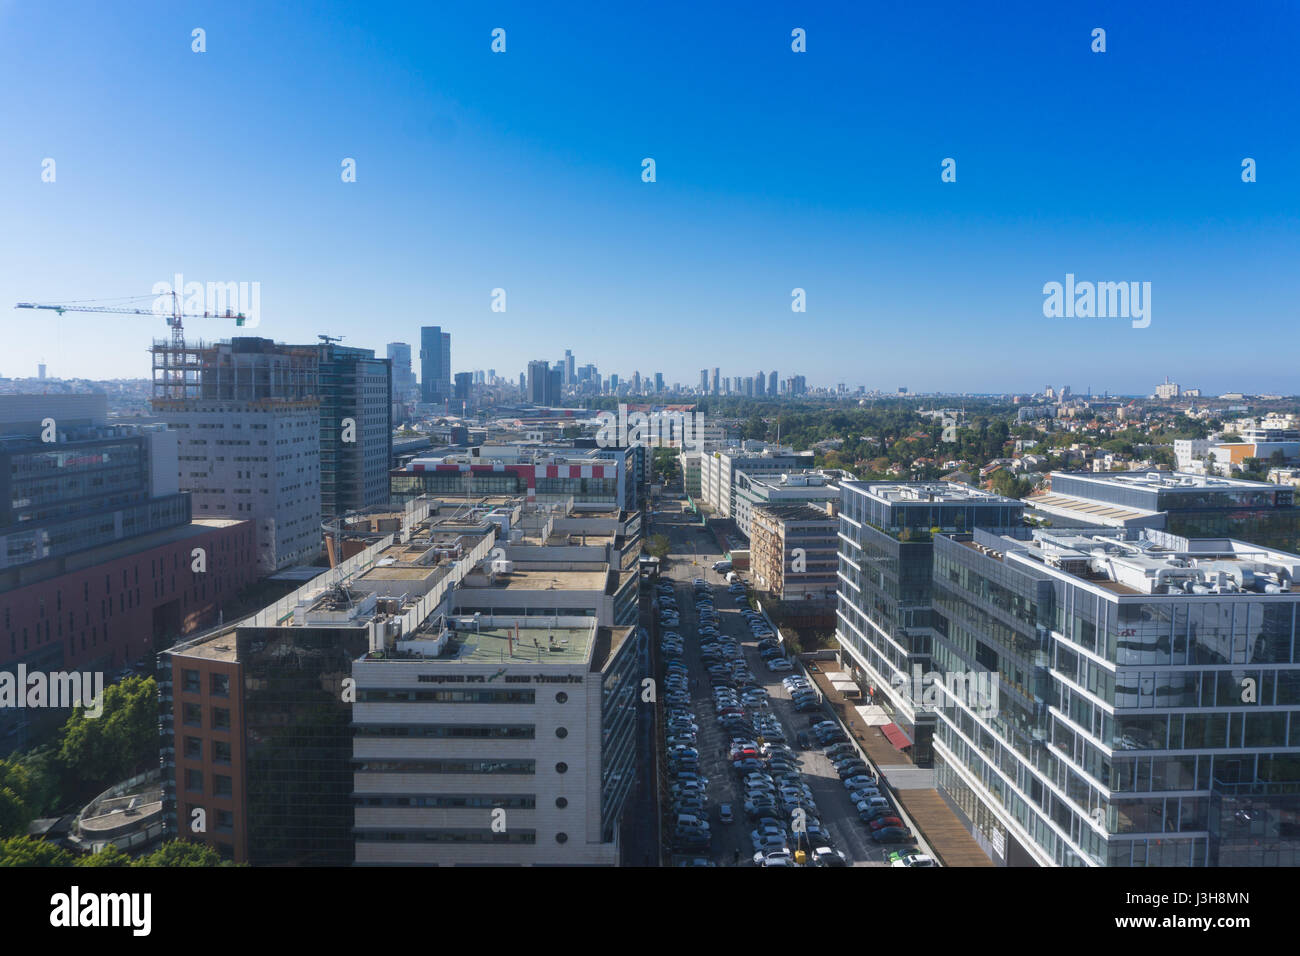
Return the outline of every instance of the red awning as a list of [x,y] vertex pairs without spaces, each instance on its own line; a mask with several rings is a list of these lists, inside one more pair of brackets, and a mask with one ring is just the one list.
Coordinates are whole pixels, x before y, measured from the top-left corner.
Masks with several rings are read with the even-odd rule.
[[900,750],[906,750],[912,746],[912,742],[896,724],[891,723],[880,727],[881,731],[884,735],[895,748]]

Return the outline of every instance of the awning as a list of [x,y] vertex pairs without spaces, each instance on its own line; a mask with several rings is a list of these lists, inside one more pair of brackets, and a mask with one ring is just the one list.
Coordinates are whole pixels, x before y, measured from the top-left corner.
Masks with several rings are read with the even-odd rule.
[[880,728],[883,734],[896,749],[905,750],[912,746],[912,742],[897,725],[893,723],[889,723]]

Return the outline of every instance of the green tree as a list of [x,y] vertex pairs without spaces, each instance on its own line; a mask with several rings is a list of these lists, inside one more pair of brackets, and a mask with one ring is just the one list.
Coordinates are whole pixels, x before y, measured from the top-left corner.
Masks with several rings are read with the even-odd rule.
[[128,777],[146,766],[156,766],[158,758],[157,705],[157,684],[153,677],[131,677],[104,689],[102,714],[97,718],[89,716],[81,705],[63,726],[58,759],[68,771],[75,772],[85,791],[95,792],[103,786]]
[[163,844],[159,849],[152,853],[137,859],[132,865],[136,867],[204,867],[223,866],[224,862],[216,850],[207,845],[187,841],[175,840]]
[[43,867],[72,865],[74,858],[70,852],[52,843],[26,836],[15,836],[0,842],[0,867]]
[[669,539],[665,535],[657,534],[650,537],[647,549],[652,556],[658,558],[662,561],[669,554],[671,547]]
[[113,844],[108,844],[99,852],[77,858],[75,865],[79,867],[95,868],[106,867],[127,867],[133,865],[130,856]]

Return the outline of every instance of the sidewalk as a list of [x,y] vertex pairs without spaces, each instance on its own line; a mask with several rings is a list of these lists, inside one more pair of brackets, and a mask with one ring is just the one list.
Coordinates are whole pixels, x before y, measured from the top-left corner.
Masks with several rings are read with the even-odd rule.
[[991,867],[995,865],[971,835],[956,814],[935,788],[922,785],[915,787],[901,786],[907,779],[928,780],[930,772],[914,766],[910,757],[892,745],[878,727],[869,726],[862,719],[852,701],[848,701],[832,685],[819,663],[818,671],[808,671],[821,693],[851,737],[862,748],[881,779],[889,786],[898,805],[914,823],[916,829],[943,866],[962,867]]

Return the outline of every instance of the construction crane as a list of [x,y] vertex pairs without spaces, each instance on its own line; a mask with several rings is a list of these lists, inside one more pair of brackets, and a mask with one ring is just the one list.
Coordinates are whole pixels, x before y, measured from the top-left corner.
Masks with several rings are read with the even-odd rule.
[[339,342],[343,340],[344,336],[332,336],[325,334],[318,334],[318,338],[327,345],[333,342]]
[[[116,313],[157,316],[162,315],[171,330],[171,343],[174,350],[183,351],[185,347],[183,328],[183,318],[226,318],[235,320],[238,327],[246,323],[246,314],[228,309],[223,312],[185,313],[181,311],[180,296],[174,290],[170,295],[172,306],[170,314],[151,308],[137,308],[88,305],[81,302],[69,304],[48,304],[28,302],[18,302],[15,309],[30,309],[54,311],[61,316],[64,312]],[[157,302],[158,296],[127,297],[126,301],[150,298]],[[86,302],[107,301],[103,300],[82,300]]]

